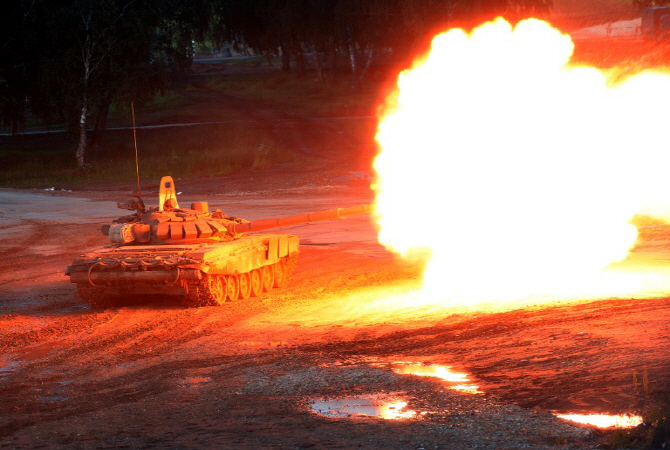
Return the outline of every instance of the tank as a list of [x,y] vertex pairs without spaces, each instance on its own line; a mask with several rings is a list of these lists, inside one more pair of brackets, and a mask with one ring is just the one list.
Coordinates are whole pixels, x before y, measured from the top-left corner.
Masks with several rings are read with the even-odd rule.
[[209,211],[208,203],[204,201],[192,203],[190,208],[180,208],[173,179],[168,176],[161,178],[158,207],[146,208],[140,196],[116,206],[135,212],[102,227],[102,232],[111,241],[108,246],[80,256],[65,270],[71,282],[76,284],[78,295],[95,309],[113,306],[121,296],[140,294],[154,294],[179,296],[186,305],[196,307],[223,304],[261,295],[275,288],[284,287],[291,277],[299,252],[299,237],[288,234],[244,234],[289,225],[341,218],[351,215],[369,212],[369,205],[328,210],[252,222],[225,214],[220,210]]

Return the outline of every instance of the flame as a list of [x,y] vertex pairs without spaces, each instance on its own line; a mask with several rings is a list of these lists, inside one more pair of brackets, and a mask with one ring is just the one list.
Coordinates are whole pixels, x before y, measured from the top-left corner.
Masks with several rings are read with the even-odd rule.
[[630,415],[618,415],[596,414],[556,414],[557,417],[566,420],[578,423],[596,426],[599,428],[610,428],[614,427],[619,428],[631,428],[640,424],[644,421],[640,416]]
[[399,76],[395,92],[388,98],[375,135],[380,149],[373,165],[376,171],[375,204],[380,243],[404,257],[426,261],[422,294],[411,302],[438,301],[442,304],[459,305],[534,299],[628,295],[646,289],[665,289],[667,277],[657,280],[644,275],[605,270],[608,265],[623,260],[636,242],[637,229],[629,222],[637,212],[659,211],[659,205],[670,204],[663,194],[669,191],[665,172],[670,165],[663,110],[670,99],[670,76],[656,72],[643,72],[618,81],[620,72],[570,64],[573,41],[544,21],[529,18],[513,27],[500,17],[473,30],[470,34],[457,28],[434,37],[429,53]]

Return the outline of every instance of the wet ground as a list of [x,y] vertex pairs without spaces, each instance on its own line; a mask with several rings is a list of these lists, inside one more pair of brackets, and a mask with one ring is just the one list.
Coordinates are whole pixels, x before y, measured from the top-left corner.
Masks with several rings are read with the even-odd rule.
[[[63,269],[79,254],[104,244],[98,225],[119,215],[114,202],[125,200],[125,192],[73,192],[0,190],[0,397],[0,446],[27,448],[42,446],[66,448],[167,446],[187,448],[593,448],[608,441],[607,433],[556,418],[556,414],[578,413],[631,414],[670,392],[670,302],[669,298],[600,300],[495,311],[377,307],[376,300],[415,286],[421,269],[396,258],[377,244],[375,229],[367,216],[282,229],[301,237],[301,254],[291,286],[258,300],[221,307],[186,309],[166,298],[138,298],[123,307],[95,312],[76,298]],[[184,202],[209,199],[211,206],[250,220],[370,202],[372,193],[357,173],[296,174],[290,183],[270,172],[238,175],[238,179],[176,180]],[[670,226],[648,225],[638,252],[662,265],[669,256]]]

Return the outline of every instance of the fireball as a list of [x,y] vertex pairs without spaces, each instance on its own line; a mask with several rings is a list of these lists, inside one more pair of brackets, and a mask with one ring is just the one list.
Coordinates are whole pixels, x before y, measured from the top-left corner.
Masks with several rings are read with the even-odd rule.
[[607,267],[626,258],[637,239],[637,230],[630,222],[635,214],[669,202],[663,193],[670,192],[665,182],[670,153],[664,132],[664,109],[670,99],[670,76],[646,71],[617,81],[611,73],[570,63],[574,46],[571,38],[542,21],[529,18],[513,27],[500,17],[468,33],[457,28],[434,37],[428,54],[398,76],[397,89],[390,95],[380,116],[376,139],[380,148],[376,160],[375,208],[380,242],[395,253],[425,262],[421,297],[453,306],[552,298],[630,295],[645,289],[649,279],[613,271]]

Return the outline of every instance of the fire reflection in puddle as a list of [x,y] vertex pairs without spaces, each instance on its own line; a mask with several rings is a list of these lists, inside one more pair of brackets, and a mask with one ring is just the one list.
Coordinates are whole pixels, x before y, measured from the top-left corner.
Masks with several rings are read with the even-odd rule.
[[588,425],[592,425],[599,428],[632,428],[642,423],[642,417],[633,415],[618,415],[596,414],[554,414],[559,418],[569,421]]
[[198,377],[194,377],[187,379],[188,385],[192,386],[196,386],[208,383],[211,381],[211,378],[207,376],[196,376]]
[[185,388],[188,390],[192,390],[200,388],[213,382],[212,375],[215,369],[211,367],[205,367],[203,368],[188,369],[183,373],[178,382],[181,388]]
[[237,344],[242,347],[282,347],[288,345],[288,341],[241,341]]
[[483,394],[477,385],[471,384],[468,374],[460,372],[454,372],[450,366],[434,364],[429,364],[402,362],[390,362],[388,363],[381,363],[378,365],[383,365],[391,368],[396,373],[437,378],[447,383],[449,388],[472,394]]
[[326,417],[337,418],[347,418],[368,416],[369,417],[377,417],[385,419],[402,419],[414,417],[418,414],[416,411],[406,409],[407,402],[397,397],[392,397],[379,394],[349,397],[339,399],[325,400],[319,400],[311,403],[310,408],[318,414]]

